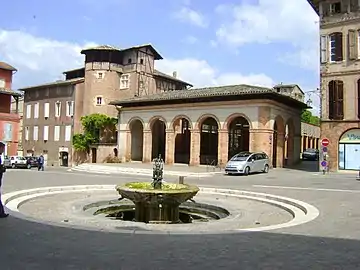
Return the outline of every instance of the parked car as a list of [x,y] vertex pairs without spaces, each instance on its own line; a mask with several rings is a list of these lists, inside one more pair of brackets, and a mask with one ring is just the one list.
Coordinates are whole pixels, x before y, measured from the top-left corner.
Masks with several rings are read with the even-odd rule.
[[5,155],[4,162],[4,167],[7,168],[11,168],[11,162],[10,157],[6,156]]
[[36,167],[38,167],[38,158],[33,156],[27,156],[29,157],[25,157],[27,161],[27,168],[30,169]]
[[318,149],[314,149],[310,148],[303,151],[302,156],[302,160],[310,160],[315,161],[319,160],[319,151]]
[[266,153],[260,152],[240,152],[231,158],[226,165],[225,169],[225,173],[230,174],[240,174],[247,175],[254,172],[262,172],[267,173],[269,172],[270,164],[269,158]]
[[13,168],[27,168],[27,159],[25,157],[19,156],[11,156],[9,157],[10,161],[10,167]]

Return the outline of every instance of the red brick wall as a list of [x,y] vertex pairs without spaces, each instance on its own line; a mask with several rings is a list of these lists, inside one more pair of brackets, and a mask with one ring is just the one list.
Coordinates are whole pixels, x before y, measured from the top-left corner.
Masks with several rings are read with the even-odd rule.
[[7,89],[11,89],[12,87],[12,71],[4,70],[0,69],[0,77],[1,79],[5,79],[5,88]]
[[11,95],[5,94],[0,94],[0,113],[10,113],[11,107]]
[[[17,155],[18,143],[19,137],[18,139],[19,133],[19,123],[20,119],[18,115],[12,115],[12,116],[4,114],[0,114],[0,141],[6,143],[7,147],[7,154],[10,155]],[[5,123],[11,123],[12,125],[12,136],[11,141],[5,142],[4,139],[4,129]]]

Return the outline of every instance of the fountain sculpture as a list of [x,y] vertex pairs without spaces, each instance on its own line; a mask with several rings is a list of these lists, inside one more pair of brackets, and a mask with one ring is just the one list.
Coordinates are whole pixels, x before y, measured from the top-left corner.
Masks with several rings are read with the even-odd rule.
[[163,182],[163,177],[164,163],[160,154],[159,157],[154,160],[152,182],[131,182],[124,185],[120,185],[116,186],[116,189],[121,196],[121,199],[130,199],[135,205],[135,221],[149,223],[176,223],[180,222],[179,217],[179,205],[193,198],[198,193],[199,189],[198,187],[185,184],[172,184]]

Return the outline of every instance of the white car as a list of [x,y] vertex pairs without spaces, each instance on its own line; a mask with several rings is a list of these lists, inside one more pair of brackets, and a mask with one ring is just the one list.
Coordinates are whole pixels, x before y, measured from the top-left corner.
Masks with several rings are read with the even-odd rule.
[[10,164],[9,164],[11,168],[27,168],[27,165],[28,163],[26,158],[21,156],[10,156],[9,158]]
[[226,165],[225,169],[225,173],[230,174],[242,174],[247,175],[254,172],[261,172],[268,173],[270,168],[269,159],[266,153],[260,152],[240,152],[231,158]]

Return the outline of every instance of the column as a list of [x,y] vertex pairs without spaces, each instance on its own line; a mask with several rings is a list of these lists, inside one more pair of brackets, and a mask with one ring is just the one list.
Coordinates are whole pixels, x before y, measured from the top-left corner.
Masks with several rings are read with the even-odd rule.
[[293,140],[293,153],[292,155],[293,159],[292,164],[296,164],[300,162],[301,145],[301,134],[295,134]]
[[191,130],[191,137],[190,156],[190,165],[192,166],[196,166],[200,165],[200,142],[201,144],[200,137],[200,131],[198,130]]
[[305,139],[303,135],[301,137],[301,141],[300,152],[302,153],[304,150],[304,141]]
[[148,163],[152,161],[151,157],[152,153],[152,137],[151,130],[144,130],[143,133],[143,161],[144,163]]
[[174,130],[166,130],[166,136],[165,155],[165,163],[168,164],[173,164],[174,162],[175,141],[175,134]]
[[131,144],[132,146],[131,137],[131,132],[132,131],[128,130],[126,132],[126,142],[125,157],[125,161],[127,162],[131,161],[131,147],[132,149]]
[[128,148],[127,141],[127,131],[125,130],[120,130],[119,128],[118,133],[118,138],[117,142],[118,146],[118,155],[119,159],[123,162],[126,162],[127,148]]
[[271,160],[272,154],[272,148],[273,134],[273,130],[269,129],[251,129],[249,132],[250,141],[250,145],[249,147],[250,151],[255,152],[265,152],[269,157]]
[[228,156],[228,141],[229,139],[228,130],[220,129],[218,135],[218,164],[221,168],[225,167],[229,157]]
[[[284,165],[285,157],[285,134],[283,133],[279,133],[278,131],[277,135],[277,139],[276,144],[277,142],[276,149],[277,153],[276,154],[276,167],[279,168],[283,168],[285,164]],[[289,135],[287,145],[288,143],[288,147],[291,147],[290,137]],[[286,165],[288,165],[290,161],[289,162],[289,158]]]

